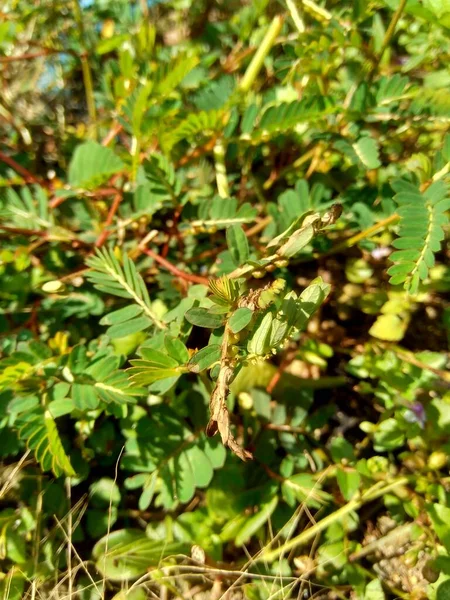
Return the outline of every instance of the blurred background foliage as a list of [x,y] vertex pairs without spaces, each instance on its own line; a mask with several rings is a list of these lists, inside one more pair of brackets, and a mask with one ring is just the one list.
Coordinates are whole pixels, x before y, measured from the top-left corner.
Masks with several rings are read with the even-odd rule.
[[[444,600],[450,597],[450,377],[448,366],[450,276],[447,247],[450,157],[450,5],[448,0],[231,0],[111,1],[6,0],[0,9],[0,280],[0,354],[0,588],[3,598],[162,599],[400,598]],[[209,406],[224,367],[231,364],[235,370],[227,402],[234,442],[254,459],[242,463],[217,437],[205,436]],[[210,295],[208,278],[218,283]]]

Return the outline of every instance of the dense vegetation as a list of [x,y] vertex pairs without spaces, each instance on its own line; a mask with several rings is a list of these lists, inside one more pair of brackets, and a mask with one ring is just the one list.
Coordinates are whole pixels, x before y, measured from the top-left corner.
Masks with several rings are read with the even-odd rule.
[[448,226],[450,167],[450,5],[448,0],[281,0],[174,0],[169,2],[6,0],[0,12],[0,145],[0,598],[228,599],[349,598],[360,600],[450,598],[450,375],[448,365],[450,275],[445,237]]

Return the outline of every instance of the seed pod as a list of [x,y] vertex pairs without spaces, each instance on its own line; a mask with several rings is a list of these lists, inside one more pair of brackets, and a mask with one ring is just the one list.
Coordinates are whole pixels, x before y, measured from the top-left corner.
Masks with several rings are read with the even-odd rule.
[[287,267],[289,263],[289,261],[285,259],[279,259],[274,262],[276,267],[281,268]]
[[234,333],[230,332],[229,335],[228,339],[230,344],[235,344],[240,341],[240,333]]
[[260,279],[264,277],[265,275],[265,271],[263,270],[257,269],[253,271],[252,276],[257,279]]
[[239,349],[238,346],[234,345],[230,345],[232,346],[229,346],[228,351],[229,356],[234,357],[239,353]]

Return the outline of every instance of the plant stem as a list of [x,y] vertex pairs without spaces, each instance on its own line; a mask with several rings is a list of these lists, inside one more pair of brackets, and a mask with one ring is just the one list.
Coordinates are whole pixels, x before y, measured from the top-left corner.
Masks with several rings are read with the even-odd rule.
[[300,15],[296,5],[293,0],[286,0],[286,4],[289,11],[290,11],[291,17],[297,29],[300,34],[304,33],[305,27],[303,20]]
[[330,250],[324,255],[329,255],[334,254],[350,247],[356,244],[360,241],[370,236],[374,233],[380,229],[384,228],[396,222],[400,218],[398,214],[394,212],[394,214],[382,220],[361,232],[347,239],[343,242],[337,245]]
[[167,260],[150,249],[146,248],[145,250],[143,247],[142,252],[154,259],[158,263],[167,270],[174,275],[182,279],[191,283],[197,283],[205,285],[208,285],[208,278],[200,276],[193,274],[187,273],[178,268]]
[[283,23],[283,17],[277,14],[274,18],[266,33],[266,34],[248,67],[240,83],[239,87],[240,91],[244,93],[248,92],[251,88],[262,67],[263,63],[281,30]]
[[311,158],[315,156],[318,147],[314,147],[306,152],[292,163],[277,174],[272,175],[265,181],[263,185],[263,189],[266,190],[270,189],[275,182],[282,177],[287,173],[296,169],[301,166]]
[[213,152],[214,152],[215,167],[217,188],[219,196],[223,198],[227,198],[230,196],[230,192],[228,182],[225,161],[225,147],[222,139],[218,139],[215,144]]
[[408,0],[400,0],[400,3],[391,20],[383,40],[381,49],[369,73],[368,79],[371,81],[379,65],[384,54],[390,43],[394,33],[399,20],[402,14]]
[[78,0],[73,0],[74,13],[79,33],[81,43],[85,50],[80,56],[81,65],[86,98],[87,107],[90,123],[90,131],[93,138],[96,139],[97,135],[96,116],[96,111],[92,75],[88,59],[88,55],[85,46],[85,35],[82,11]]
[[314,2],[313,0],[301,0],[301,4],[305,7],[308,12],[320,20],[330,21],[333,15],[328,11]]
[[280,555],[308,542],[335,522],[340,520],[353,511],[358,510],[361,506],[382,496],[392,491],[397,487],[407,484],[410,480],[406,477],[402,477],[380,488],[375,485],[359,498],[355,498],[339,509],[326,517],[276,549],[270,550],[264,550],[256,559],[257,562],[264,561],[269,563],[278,558]]
[[33,174],[24,167],[18,163],[13,159],[7,155],[0,151],[0,161],[6,164],[13,169],[18,173],[25,179],[26,183],[41,183],[39,179]]
[[448,162],[442,169],[433,175],[432,180],[433,182],[437,181],[441,179],[450,172],[450,162]]
[[121,193],[117,193],[114,198],[107,216],[107,219],[103,225],[103,229],[97,239],[95,243],[95,247],[99,248],[105,243],[108,237],[112,232],[107,229],[111,224],[118,209],[123,197]]

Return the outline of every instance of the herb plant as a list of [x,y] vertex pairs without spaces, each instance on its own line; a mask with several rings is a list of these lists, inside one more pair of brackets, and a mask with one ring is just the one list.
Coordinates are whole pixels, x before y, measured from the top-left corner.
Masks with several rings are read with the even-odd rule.
[[313,1],[185,2],[69,2],[8,0],[0,13],[1,133],[0,164],[0,504],[1,598],[143,599],[148,598],[349,598],[361,600],[395,598],[444,600],[450,595],[450,403],[448,357],[450,310],[444,299],[450,287],[447,245],[450,170],[449,5],[446,0]]

